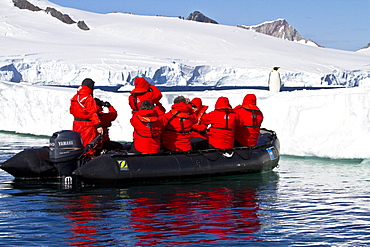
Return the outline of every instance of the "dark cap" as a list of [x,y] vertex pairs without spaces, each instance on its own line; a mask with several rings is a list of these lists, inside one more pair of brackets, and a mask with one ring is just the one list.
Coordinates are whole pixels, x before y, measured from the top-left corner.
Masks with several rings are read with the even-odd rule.
[[150,110],[154,108],[154,105],[148,100],[144,100],[141,105],[140,108],[140,110]]
[[88,87],[92,90],[94,90],[94,86],[95,82],[91,79],[89,78],[87,78],[83,80],[82,85],[84,85]]
[[174,99],[173,103],[178,103],[182,102],[187,103],[186,98],[183,96],[178,96]]

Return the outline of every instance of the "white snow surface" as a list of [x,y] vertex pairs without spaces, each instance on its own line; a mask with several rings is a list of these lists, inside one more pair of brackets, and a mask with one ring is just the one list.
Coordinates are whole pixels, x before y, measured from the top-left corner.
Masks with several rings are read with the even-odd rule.
[[340,85],[349,87],[362,85],[370,76],[369,52],[351,52],[332,49],[314,47],[276,38],[237,27],[195,22],[172,17],[144,16],[120,13],[98,14],[58,6],[45,0],[28,0],[41,8],[52,7],[69,16],[76,21],[84,21],[91,30],[85,31],[78,28],[76,24],[65,24],[44,11],[35,12],[15,7],[11,0],[0,0],[0,37],[2,49],[0,51],[0,80],[38,84],[69,85],[78,85],[85,77],[91,77],[100,85],[122,85],[122,90],[131,88],[133,79],[137,76],[146,76],[153,84],[174,85],[240,85],[267,86],[268,74],[273,67],[279,66],[284,86],[313,86]]
[[[77,89],[57,86],[80,85],[85,77],[93,78],[97,86],[120,86],[120,92],[94,91],[94,96],[110,102],[118,111],[118,117],[110,129],[111,139],[119,141],[131,141],[133,130],[129,122],[131,111],[128,105],[128,93],[122,91],[131,89],[133,79],[138,76],[144,76],[153,84],[165,86],[191,85],[234,86],[267,86],[268,76],[273,66],[279,66],[282,81],[285,87],[304,86],[307,90],[273,93],[266,90],[226,90],[195,92],[165,92],[161,101],[168,111],[174,98],[180,94],[190,98],[201,97],[211,111],[218,96],[228,96],[233,107],[240,104],[246,93],[255,93],[265,117],[262,127],[276,131],[281,143],[281,153],[289,155],[326,157],[333,158],[370,158],[367,144],[370,137],[370,49],[352,52],[310,46],[279,39],[236,27],[194,22],[171,17],[143,16],[121,13],[99,14],[61,7],[44,0],[28,0],[41,8],[53,7],[77,21],[83,20],[90,27],[89,31],[80,30],[76,24],[68,25],[41,11],[35,12],[19,9],[9,0],[0,0],[0,112],[2,117],[0,130],[51,136],[56,131],[72,128],[73,119],[69,112],[70,99]],[[308,90],[318,86],[344,86],[339,89]]]

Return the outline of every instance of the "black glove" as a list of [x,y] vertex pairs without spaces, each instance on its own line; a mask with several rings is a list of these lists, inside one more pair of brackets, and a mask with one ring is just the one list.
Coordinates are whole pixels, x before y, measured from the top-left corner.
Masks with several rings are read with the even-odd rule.
[[107,101],[108,102],[104,102],[104,106],[108,108],[112,105]]
[[103,101],[99,100],[101,99],[95,98],[94,98],[97,105],[101,107],[103,106]]

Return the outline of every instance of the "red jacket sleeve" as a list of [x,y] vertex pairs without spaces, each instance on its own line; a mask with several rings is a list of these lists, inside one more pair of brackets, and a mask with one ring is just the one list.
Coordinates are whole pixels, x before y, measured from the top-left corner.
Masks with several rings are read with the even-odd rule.
[[102,126],[105,127],[110,126],[113,121],[117,118],[117,112],[113,106],[108,107],[109,111],[108,113],[102,113],[100,117],[101,123]]
[[212,123],[212,113],[214,112],[209,112],[211,113],[207,113],[203,115],[202,120],[202,124],[208,125]]
[[150,85],[150,89],[151,89],[153,94],[152,98],[152,102],[157,103],[159,102],[162,97],[162,94],[160,90],[154,85]]
[[97,113],[97,109],[98,109],[95,101],[93,97],[91,96],[87,98],[85,104],[85,112],[90,120],[91,120],[96,127],[101,127],[101,125],[99,117]]

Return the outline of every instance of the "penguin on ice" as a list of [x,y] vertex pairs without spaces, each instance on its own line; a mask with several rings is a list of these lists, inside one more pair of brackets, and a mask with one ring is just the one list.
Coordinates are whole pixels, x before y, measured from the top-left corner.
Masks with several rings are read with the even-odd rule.
[[270,73],[269,76],[268,84],[269,88],[269,91],[274,92],[279,92],[281,87],[281,80],[279,72],[277,70],[281,67],[274,67]]

